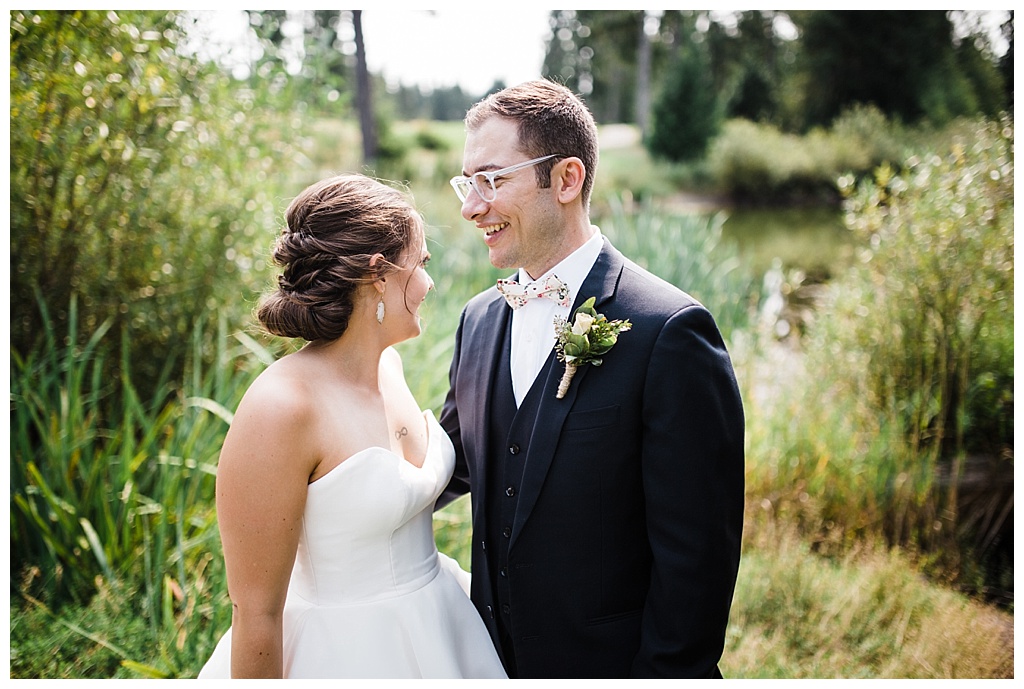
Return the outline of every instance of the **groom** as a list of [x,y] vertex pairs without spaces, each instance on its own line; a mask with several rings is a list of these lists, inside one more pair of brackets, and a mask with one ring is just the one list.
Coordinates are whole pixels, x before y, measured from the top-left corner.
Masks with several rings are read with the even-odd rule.
[[[456,447],[456,470],[439,506],[469,491],[473,499],[472,597],[512,678],[717,677],[739,561],[744,497],[744,417],[731,361],[711,314],[698,301],[627,260],[589,221],[589,201],[598,159],[597,128],[586,106],[566,88],[542,79],[491,94],[467,113],[463,176],[452,179],[466,219],[477,226],[494,266],[518,272],[470,300],[461,317],[441,421]],[[628,319],[632,326],[603,357],[603,364],[579,366],[563,398],[556,395],[564,367],[553,352],[555,316],[567,318],[589,297],[609,320]]]

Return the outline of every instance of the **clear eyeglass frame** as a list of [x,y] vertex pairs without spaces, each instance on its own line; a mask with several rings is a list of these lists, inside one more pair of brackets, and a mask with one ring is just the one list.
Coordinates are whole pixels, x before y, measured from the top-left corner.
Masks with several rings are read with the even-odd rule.
[[498,193],[494,183],[494,179],[540,163],[556,157],[564,157],[559,154],[550,154],[522,162],[502,169],[491,171],[481,171],[469,176],[456,176],[451,179],[450,183],[461,202],[465,202],[469,195],[470,191],[475,190],[482,200],[489,203],[494,201]]

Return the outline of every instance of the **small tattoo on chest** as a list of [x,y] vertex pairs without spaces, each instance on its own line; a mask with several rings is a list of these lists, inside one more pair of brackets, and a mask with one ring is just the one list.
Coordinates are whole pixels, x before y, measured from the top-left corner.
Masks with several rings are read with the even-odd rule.
[[404,436],[408,436],[408,431],[407,427],[403,426],[400,430],[395,431],[395,435],[396,439],[400,440]]

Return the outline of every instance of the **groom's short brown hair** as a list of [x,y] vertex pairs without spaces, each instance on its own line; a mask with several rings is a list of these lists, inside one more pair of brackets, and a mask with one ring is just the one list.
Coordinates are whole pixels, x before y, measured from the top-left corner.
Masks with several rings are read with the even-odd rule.
[[[521,147],[529,157],[557,154],[562,157],[577,157],[582,161],[586,171],[581,197],[584,203],[584,208],[588,208],[598,162],[598,141],[596,125],[592,115],[581,99],[566,87],[546,79],[527,82],[501,90],[485,98],[470,109],[465,118],[467,130],[474,130],[491,117],[497,115],[516,122]],[[551,168],[557,161],[553,159],[537,165],[535,169],[538,183],[542,188],[549,185]]]

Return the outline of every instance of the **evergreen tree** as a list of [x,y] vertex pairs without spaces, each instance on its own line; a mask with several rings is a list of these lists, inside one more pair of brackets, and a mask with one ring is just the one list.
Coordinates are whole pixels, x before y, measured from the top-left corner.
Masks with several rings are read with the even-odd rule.
[[721,109],[711,76],[707,52],[698,44],[684,52],[665,80],[664,88],[653,109],[652,133],[646,142],[647,147],[654,156],[675,161],[695,160],[703,156],[711,139],[718,133],[722,118]]
[[995,65],[979,57],[974,40],[964,41],[958,48],[953,39],[953,24],[949,14],[944,10],[912,11],[845,11],[824,10],[801,13],[800,20],[803,35],[801,49],[806,80],[805,100],[808,125],[829,125],[837,115],[854,103],[874,104],[888,116],[911,122],[927,119],[939,124],[954,117],[992,111],[993,91],[1001,88]]

